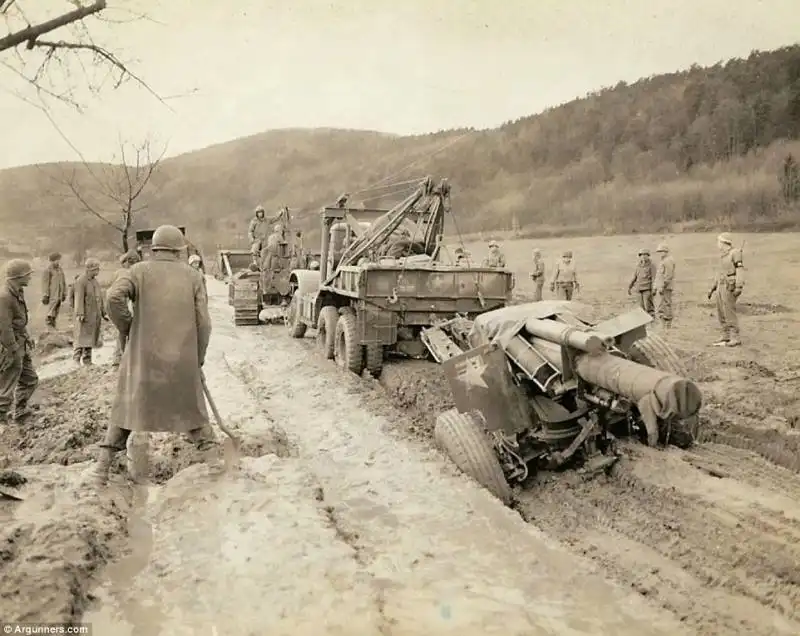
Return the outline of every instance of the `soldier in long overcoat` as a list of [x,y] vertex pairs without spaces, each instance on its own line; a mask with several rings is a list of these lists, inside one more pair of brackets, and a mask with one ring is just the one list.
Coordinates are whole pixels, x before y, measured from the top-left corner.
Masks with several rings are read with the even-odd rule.
[[[124,451],[131,432],[171,432],[187,434],[201,451],[214,447],[216,443],[209,421],[202,388],[201,373],[211,334],[211,324],[201,274],[189,266],[184,255],[185,241],[177,227],[166,225],[158,228],[152,239],[152,259],[135,264],[114,282],[108,292],[109,312],[112,321],[127,340],[119,370],[117,389],[111,412],[109,426],[99,454],[94,473],[95,482],[100,486],[107,482],[109,468],[115,452]],[[133,307],[132,313],[128,306],[129,300]]]
[[108,319],[103,298],[103,294],[97,278],[100,270],[100,264],[96,259],[88,258],[85,265],[86,271],[77,278],[74,285],[74,316],[73,359],[77,364],[92,365],[92,349],[102,347],[101,330],[102,320]]
[[42,277],[42,303],[48,307],[46,318],[46,324],[55,329],[57,320],[62,304],[66,300],[67,294],[67,287],[65,275],[60,263],[62,257],[60,253],[54,252],[49,255],[50,264],[44,271]]

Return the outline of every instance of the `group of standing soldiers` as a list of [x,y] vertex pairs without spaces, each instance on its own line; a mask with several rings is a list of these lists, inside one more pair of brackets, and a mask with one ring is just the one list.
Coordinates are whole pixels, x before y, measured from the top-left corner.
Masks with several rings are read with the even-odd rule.
[[[101,265],[94,259],[87,259],[84,272],[74,280],[70,294],[60,262],[60,255],[53,254],[43,280],[42,302],[47,306],[47,325],[55,328],[62,304],[71,296],[75,322],[74,357],[81,364],[91,364],[91,350],[98,345],[101,320],[110,320],[117,329],[117,389],[107,430],[91,477],[98,486],[106,483],[114,453],[126,450],[126,443],[132,432],[184,432],[202,453],[218,446],[209,420],[203,392],[202,370],[211,333],[207,291],[199,259],[187,258],[187,242],[178,227],[163,225],[155,231],[152,241],[152,257],[144,262],[134,250],[120,257],[121,266],[104,299],[97,278]],[[38,385],[38,377],[32,362],[33,341],[28,332],[29,316],[24,294],[33,274],[31,263],[15,258],[6,264],[0,295],[0,423],[5,424],[11,419],[21,423],[32,413],[29,402]]]

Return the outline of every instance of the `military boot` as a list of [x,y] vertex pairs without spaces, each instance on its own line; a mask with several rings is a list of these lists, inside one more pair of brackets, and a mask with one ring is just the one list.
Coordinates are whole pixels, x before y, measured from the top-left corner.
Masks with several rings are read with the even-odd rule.
[[105,486],[108,482],[108,475],[114,456],[114,450],[103,447],[99,451],[96,464],[91,473],[91,477],[94,484],[98,486]]
[[22,423],[24,422],[34,415],[35,411],[32,407],[25,405],[20,405],[18,404],[15,409],[14,420],[18,423]]

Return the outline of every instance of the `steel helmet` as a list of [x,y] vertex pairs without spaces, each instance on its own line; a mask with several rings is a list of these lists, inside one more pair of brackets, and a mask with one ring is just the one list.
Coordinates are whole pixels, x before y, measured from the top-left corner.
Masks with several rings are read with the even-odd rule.
[[176,227],[172,225],[162,225],[156,229],[152,237],[151,250],[154,251],[160,250],[177,252],[186,247],[186,241],[181,231]]
[[567,258],[572,258],[573,254],[572,251],[568,250],[562,253],[562,257]]
[[93,258],[88,258],[85,262],[85,266],[87,270],[100,270],[100,263],[97,259]]
[[659,244],[656,250],[656,252],[661,252],[665,253],[669,252],[669,248],[668,247],[665,243],[660,243],[662,244]]
[[260,213],[263,215],[265,212],[265,210],[263,206],[262,205],[258,205],[255,209],[254,212],[255,214],[259,214]]
[[22,259],[12,259],[6,264],[5,271],[5,278],[8,280],[13,280],[22,278],[32,273],[32,267],[30,263]]
[[201,263],[201,257],[196,254],[192,254],[189,258],[188,260],[189,264],[197,263]]
[[49,261],[52,262],[56,262],[60,260],[61,260],[62,256],[59,252],[54,252],[49,255]]
[[650,256],[650,250],[646,248],[643,248],[639,250],[638,255],[641,256],[645,255]]
[[717,238],[718,242],[720,242],[728,245],[732,245],[733,243],[732,237],[731,237],[730,233],[725,232],[720,234]]
[[140,261],[140,257],[138,252],[134,250],[129,250],[119,258],[120,264],[131,263],[135,263]]

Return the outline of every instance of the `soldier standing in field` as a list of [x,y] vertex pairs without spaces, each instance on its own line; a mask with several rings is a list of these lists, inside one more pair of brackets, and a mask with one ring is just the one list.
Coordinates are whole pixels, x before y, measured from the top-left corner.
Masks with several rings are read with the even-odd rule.
[[656,307],[657,315],[665,328],[670,328],[673,320],[673,304],[672,304],[675,269],[675,263],[673,259],[669,254],[669,247],[664,243],[658,245],[656,252],[660,255],[660,260],[657,266],[655,285],[656,299]]
[[117,389],[105,438],[102,443],[93,475],[96,485],[106,485],[113,454],[126,450],[126,443],[132,432],[170,432],[186,434],[202,453],[217,446],[205,404],[201,375],[211,334],[211,323],[201,274],[187,265],[184,254],[185,239],[177,227],[165,225],[158,228],[153,237],[151,260],[134,265],[112,284],[108,294],[110,316],[116,327],[128,340],[119,371]]
[[62,304],[67,296],[67,287],[65,275],[60,263],[62,258],[61,254],[57,252],[53,252],[49,256],[50,265],[44,270],[42,278],[42,304],[48,306],[46,321],[46,325],[55,329],[57,320]]
[[742,251],[733,247],[732,236],[728,233],[722,233],[717,238],[717,243],[720,254],[718,269],[714,284],[708,294],[709,301],[716,294],[717,313],[723,337],[712,345],[717,346],[737,346],[741,344],[736,304],[745,283]]
[[32,413],[28,403],[38,385],[38,376],[33,366],[31,355],[33,348],[33,342],[27,330],[28,320],[28,312],[24,297],[24,289],[29,283],[33,272],[30,264],[23,260],[15,259],[8,262],[5,268],[3,285],[0,289],[0,424],[7,423],[13,402],[16,401],[14,419],[20,423]]
[[483,260],[483,267],[502,268],[506,268],[506,260],[504,255],[500,249],[499,244],[493,240],[488,243],[490,251],[489,255]]
[[640,249],[638,253],[639,261],[633,275],[628,287],[628,295],[631,295],[634,290],[637,292],[639,305],[651,316],[655,317],[655,312],[653,300],[653,290],[656,274],[656,265],[651,261],[649,249]]
[[102,347],[101,332],[102,320],[108,319],[101,289],[97,277],[100,270],[100,264],[95,258],[88,258],[85,263],[86,271],[76,279],[74,289],[74,312],[75,322],[74,326],[73,359],[77,364],[92,365],[92,349]]
[[[141,261],[138,251],[130,250],[120,257],[121,268],[115,272],[112,282],[115,281],[134,264]],[[117,367],[119,366],[122,354],[125,347],[125,342],[118,331],[115,348],[112,359],[112,366]],[[106,296],[106,309],[107,305],[107,294]]]
[[543,297],[542,292],[545,280],[545,265],[539,249],[533,249],[533,270],[531,273],[531,278],[534,284],[534,294],[533,301],[541,301]]
[[577,271],[573,261],[573,252],[568,250],[563,252],[561,261],[557,262],[555,267],[552,281],[550,285],[550,291],[556,293],[557,299],[564,300],[572,300],[573,294],[579,291],[580,287],[577,278]]

